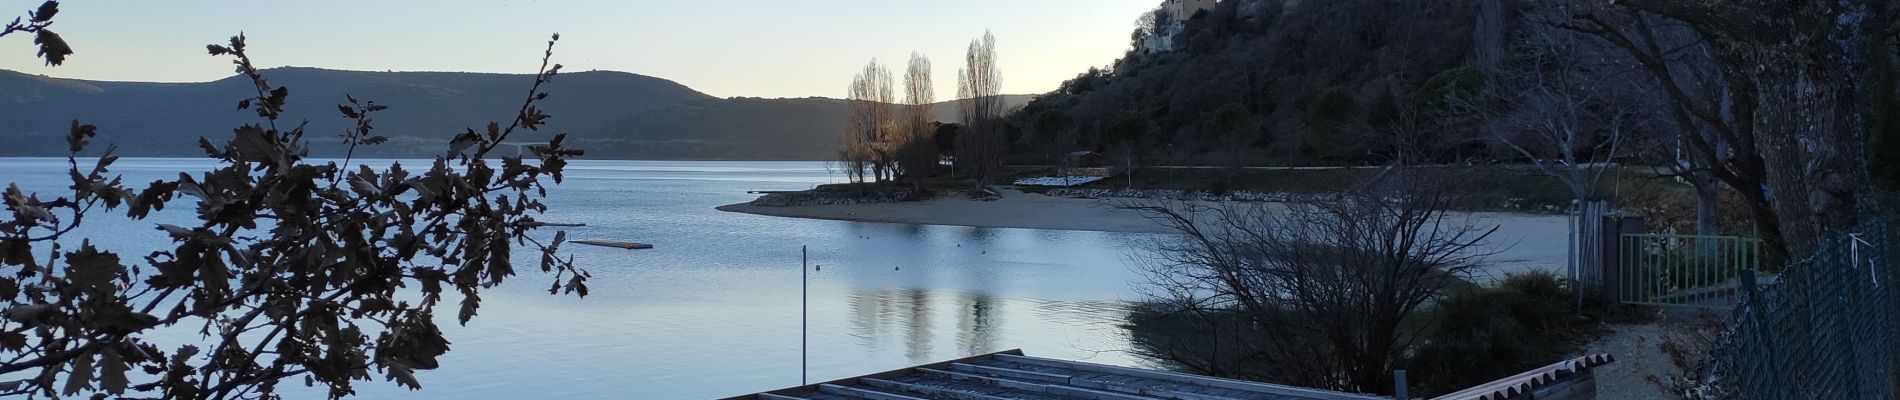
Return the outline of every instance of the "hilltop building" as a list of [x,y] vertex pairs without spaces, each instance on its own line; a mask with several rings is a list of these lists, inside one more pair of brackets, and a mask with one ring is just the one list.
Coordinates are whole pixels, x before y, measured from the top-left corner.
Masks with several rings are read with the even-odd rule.
[[1156,21],[1158,28],[1156,34],[1146,37],[1140,42],[1141,50],[1146,53],[1150,53],[1170,51],[1174,49],[1174,36],[1183,30],[1187,21],[1202,12],[1211,12],[1218,0],[1163,0],[1158,10],[1164,20]]
[[1172,25],[1170,32],[1178,32],[1181,25],[1201,11],[1211,11],[1215,6],[1218,0],[1163,0],[1162,9],[1167,10],[1170,18],[1167,22]]

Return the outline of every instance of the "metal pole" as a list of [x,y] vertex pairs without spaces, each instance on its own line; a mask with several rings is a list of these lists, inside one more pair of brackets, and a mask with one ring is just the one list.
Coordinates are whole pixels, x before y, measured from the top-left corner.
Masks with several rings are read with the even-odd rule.
[[801,385],[808,385],[808,338],[809,326],[808,319],[809,288],[808,277],[809,273],[808,246],[801,246]]
[[1409,400],[1409,394],[1406,370],[1402,369],[1393,370],[1394,376],[1394,400]]

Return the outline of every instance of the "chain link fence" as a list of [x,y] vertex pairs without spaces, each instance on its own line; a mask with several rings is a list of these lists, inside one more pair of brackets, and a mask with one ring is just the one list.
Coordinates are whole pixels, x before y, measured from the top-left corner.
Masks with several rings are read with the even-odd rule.
[[1779,273],[1743,272],[1742,292],[1723,342],[1715,353],[1715,370],[1734,399],[1895,399],[1900,378],[1900,306],[1900,253],[1900,236],[1893,230],[1900,218],[1888,215],[1868,220],[1856,229],[1831,235],[1811,257],[1791,263]]

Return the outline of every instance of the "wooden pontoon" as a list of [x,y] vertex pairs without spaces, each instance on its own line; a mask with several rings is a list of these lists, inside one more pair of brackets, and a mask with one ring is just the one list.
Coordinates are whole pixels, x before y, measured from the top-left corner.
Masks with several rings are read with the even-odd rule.
[[619,248],[631,250],[648,249],[652,249],[654,246],[650,244],[620,241],[585,240],[574,240],[573,243],[588,245]]

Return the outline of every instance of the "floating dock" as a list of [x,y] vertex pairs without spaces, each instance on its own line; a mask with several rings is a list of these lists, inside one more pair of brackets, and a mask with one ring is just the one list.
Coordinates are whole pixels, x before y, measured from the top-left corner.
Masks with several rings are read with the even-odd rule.
[[620,248],[630,250],[651,249],[655,246],[649,244],[632,242],[620,241],[586,240],[573,240],[572,243],[597,246]]

